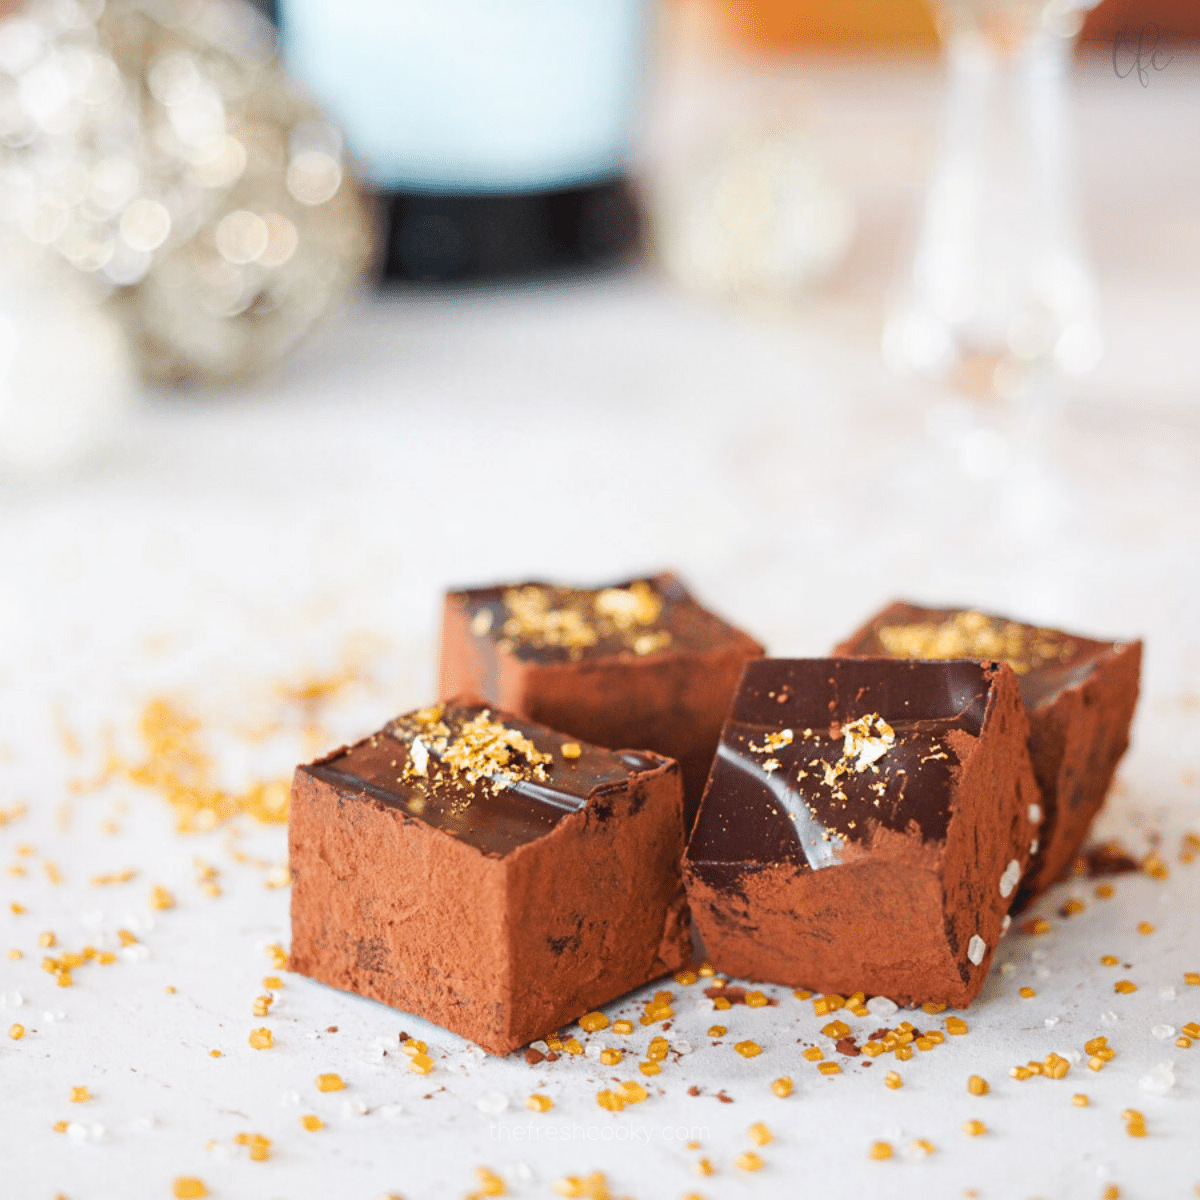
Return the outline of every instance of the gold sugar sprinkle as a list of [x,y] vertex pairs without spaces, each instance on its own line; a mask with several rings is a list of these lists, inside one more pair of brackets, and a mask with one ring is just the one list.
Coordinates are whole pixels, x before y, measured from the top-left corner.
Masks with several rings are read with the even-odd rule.
[[333,1073],[320,1074],[316,1078],[316,1086],[319,1091],[324,1092],[330,1092],[342,1090],[346,1086],[340,1075]]
[[966,1134],[973,1137],[979,1136],[987,1132],[986,1126],[981,1120],[969,1120],[963,1124],[963,1129]]
[[893,1090],[900,1089],[903,1085],[903,1079],[896,1071],[892,1070],[887,1072],[884,1081],[886,1087]]
[[749,1127],[748,1134],[756,1146],[764,1146],[773,1141],[773,1136],[765,1123],[760,1122],[756,1122]]
[[560,752],[563,758],[571,760],[580,758],[582,754],[582,748],[579,742],[566,742],[561,745]]
[[304,1129],[310,1132],[314,1132],[318,1131],[324,1127],[323,1121],[315,1114],[306,1114],[299,1118],[301,1124]]
[[749,1151],[739,1155],[734,1159],[734,1163],[739,1169],[752,1172],[757,1171],[763,1167],[764,1163],[763,1158],[753,1151]]
[[173,1183],[173,1193],[176,1200],[202,1200],[209,1195],[206,1185],[197,1177],[182,1176],[176,1178]]
[[1137,985],[1129,980],[1120,980],[1114,986],[1114,992],[1121,994],[1129,994],[1137,991]]
[[707,1030],[708,1036],[715,1038],[719,1038],[724,1036],[727,1032],[727,1027],[720,1025],[713,1025]]
[[213,785],[213,762],[201,748],[199,735],[200,723],[170,701],[160,698],[152,701],[142,711],[139,728],[148,750],[145,762],[127,768],[117,760],[109,764],[109,774],[123,771],[133,782],[157,791],[175,810],[178,827],[181,832],[208,831],[242,812],[263,823],[287,823],[291,780],[257,781],[240,794],[229,793]]
[[737,1053],[747,1058],[755,1057],[761,1053],[761,1047],[756,1043],[750,1040],[745,1040],[735,1044],[735,1049]]
[[540,1112],[545,1112],[550,1110],[553,1105],[551,1099],[543,1094],[535,1094],[529,1096],[526,1101],[526,1107],[533,1111]]
[[893,1148],[891,1144],[885,1141],[877,1141],[871,1144],[869,1151],[869,1158],[880,1161],[892,1158],[893,1154]]
[[481,1185],[479,1195],[488,1197],[503,1196],[507,1193],[507,1186],[501,1177],[488,1167],[478,1167],[476,1171],[476,1177]]
[[894,658],[938,659],[1003,659],[1020,676],[1047,663],[1068,661],[1075,651],[1072,640],[1049,631],[1026,626],[972,610],[955,612],[940,622],[920,622],[904,625],[883,626],[876,630],[876,636],[887,655]]
[[985,1095],[989,1093],[990,1087],[988,1083],[983,1077],[977,1075],[973,1075],[968,1078],[967,1089],[972,1095],[979,1096]]
[[785,1098],[791,1095],[793,1091],[793,1082],[790,1077],[784,1076],[778,1078],[772,1082],[771,1089],[774,1095],[780,1098]]

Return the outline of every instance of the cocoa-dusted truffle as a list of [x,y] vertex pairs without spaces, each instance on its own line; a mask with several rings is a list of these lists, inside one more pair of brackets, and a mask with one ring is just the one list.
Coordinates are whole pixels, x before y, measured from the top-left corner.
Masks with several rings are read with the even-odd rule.
[[919,659],[998,658],[1008,662],[1017,673],[1030,722],[1030,752],[1042,795],[1044,818],[1039,847],[1021,884],[1016,908],[1022,908],[1059,878],[1078,855],[1090,825],[1100,809],[1129,740],[1129,731],[1139,692],[1142,642],[1100,641],[970,610],[928,608],[897,601],[875,616],[835,650],[835,654]]
[[746,664],[686,853],[684,875],[693,915],[713,965],[735,976],[845,994],[861,990],[905,1003],[932,1001],[965,1006],[980,990],[1038,829],[1031,819],[1039,798],[1026,747],[1027,722],[1012,668],[1000,663],[766,659]]
[[712,760],[723,721],[744,662],[764,654],[760,644],[700,606],[673,574],[660,575],[590,590],[535,582],[448,592],[444,611],[439,692],[442,697],[472,693],[491,703],[604,747],[644,746],[677,760],[682,768],[686,819],[690,828]]
[[429,1018],[498,1055],[551,1033],[577,1016],[682,965],[692,953],[679,866],[684,840],[679,768],[654,752],[608,750],[577,742],[532,722],[481,707],[450,704],[410,713],[364,741],[296,770],[288,841],[293,879],[291,969],[320,981]]

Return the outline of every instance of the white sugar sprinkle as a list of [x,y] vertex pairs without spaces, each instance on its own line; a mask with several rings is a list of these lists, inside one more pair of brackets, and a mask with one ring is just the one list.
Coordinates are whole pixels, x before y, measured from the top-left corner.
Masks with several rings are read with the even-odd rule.
[[1144,1090],[1158,1094],[1165,1094],[1174,1088],[1176,1081],[1172,1061],[1167,1061],[1152,1068],[1140,1081],[1141,1086]]
[[0,993],[0,1008],[13,1009],[21,1007],[24,1003],[24,999],[21,993],[15,989],[4,993]]
[[498,1092],[489,1092],[481,1096],[476,1103],[477,1108],[487,1116],[498,1116],[510,1106],[507,1096]]
[[898,1005],[887,996],[874,996],[866,1002],[866,1007],[872,1016],[883,1018],[890,1017],[898,1011]]
[[1177,999],[1177,989],[1172,986],[1160,987],[1159,994],[1160,999],[1167,1001],[1171,1001]]
[[690,1043],[684,1040],[679,1040],[671,1043],[671,1048],[680,1055],[685,1055],[691,1053],[693,1049]]
[[1175,1036],[1176,1030],[1174,1027],[1166,1024],[1156,1024],[1151,1029],[1151,1033],[1156,1039],[1165,1040]]
[[974,934],[968,943],[967,954],[968,959],[975,965],[980,965],[985,957],[987,950],[987,944],[978,934]]
[[1013,962],[1006,961],[1000,965],[1000,972],[1003,977],[1011,977],[1016,973],[1017,967]]
[[1046,1028],[1052,1028],[1058,1024],[1060,1019],[1057,1017],[1048,1017],[1044,1019],[1044,1024]]
[[381,1115],[390,1120],[394,1120],[403,1114],[403,1109],[399,1104],[391,1103],[380,1107],[379,1111]]
[[342,1109],[344,1115],[348,1117],[365,1115],[368,1111],[368,1107],[362,1099],[357,1097],[351,1097],[343,1100]]
[[999,891],[1002,898],[1008,898],[1014,891],[1021,877],[1021,866],[1018,860],[1013,859],[1007,865],[999,880]]
[[547,1042],[543,1040],[536,1040],[531,1042],[529,1048],[534,1050],[544,1055],[549,1053],[549,1047]]
[[1110,1024],[1114,1024],[1118,1022],[1120,1018],[1115,1012],[1110,1010],[1100,1014],[1100,1019],[1103,1023]]
[[1036,803],[1031,803],[1028,807],[1028,818],[1031,823],[1036,824],[1040,824],[1042,820],[1042,811],[1040,806]]

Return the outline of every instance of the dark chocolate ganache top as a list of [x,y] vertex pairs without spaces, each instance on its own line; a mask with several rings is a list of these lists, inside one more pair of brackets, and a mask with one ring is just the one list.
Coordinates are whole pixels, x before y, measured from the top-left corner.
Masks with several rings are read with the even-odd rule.
[[929,841],[944,840],[950,816],[960,749],[982,731],[996,664],[848,659],[799,660],[765,659],[748,662],[724,732],[687,855],[692,864],[791,864],[816,869],[839,862],[846,842],[863,842],[879,825]]
[[565,815],[580,809],[600,791],[625,789],[638,774],[660,769],[668,760],[648,752],[612,751],[579,742],[534,723],[482,707],[438,705],[400,718],[377,734],[303,769],[347,797],[368,797],[445,831],[486,852],[503,855],[550,832]]
[[845,652],[860,656],[935,660],[956,659],[993,659],[1008,662],[1018,676],[1023,701],[1030,711],[1050,702],[1063,691],[1086,681],[1100,662],[1122,644],[1099,641],[968,609],[928,608],[899,601],[890,606],[842,648]]
[[706,651],[745,636],[697,603],[678,579],[668,573],[597,588],[576,588],[538,582],[482,588],[451,593],[467,611],[473,635],[487,647],[502,650],[526,661],[540,663],[578,662],[613,656],[643,657],[655,654]]

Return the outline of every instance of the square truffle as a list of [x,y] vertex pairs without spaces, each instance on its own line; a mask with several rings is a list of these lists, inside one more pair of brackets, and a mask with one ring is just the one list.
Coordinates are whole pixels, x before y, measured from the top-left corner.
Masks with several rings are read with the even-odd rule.
[[970,610],[927,608],[899,601],[882,610],[835,650],[835,654],[920,659],[986,658],[1006,660],[1017,673],[1030,724],[1030,752],[1039,785],[1044,818],[1036,852],[1019,890],[1016,909],[1023,908],[1064,874],[1078,855],[1091,824],[1101,808],[1122,755],[1128,747],[1130,727],[1138,698],[1142,642],[1101,641]]
[[1012,668],[1000,663],[766,659],[747,664],[730,713],[685,858],[684,879],[695,921],[713,965],[736,976],[844,994],[864,990],[904,1004],[929,1001],[966,1006],[982,986],[1037,829],[1029,819],[1038,794],[1026,748],[1027,722]]
[[614,751],[576,742],[529,721],[472,705],[447,704],[404,716],[369,738],[295,771],[288,846],[293,879],[291,969],[334,987],[360,994],[429,1019],[499,1055],[551,1033],[585,1012],[682,965],[692,953],[679,865],[684,841],[678,764],[650,752]]
[[687,828],[692,824],[723,723],[744,662],[763,655],[763,648],[753,639],[703,608],[672,574],[663,574],[591,590],[536,582],[449,592],[445,599],[439,691],[441,697],[468,694],[603,747],[644,747],[677,760],[682,770]]

